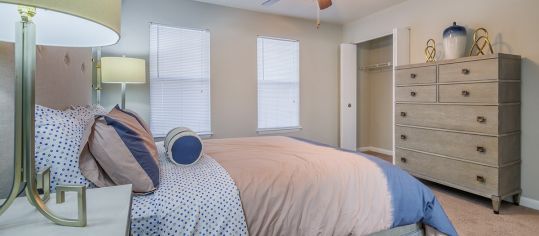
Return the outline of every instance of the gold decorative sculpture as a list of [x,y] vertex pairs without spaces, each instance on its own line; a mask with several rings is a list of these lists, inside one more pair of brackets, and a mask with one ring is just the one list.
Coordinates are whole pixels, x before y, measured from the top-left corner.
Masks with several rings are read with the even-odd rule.
[[485,55],[485,51],[484,51],[487,46],[491,54],[495,53],[494,52],[489,38],[488,31],[484,28],[479,28],[474,32],[474,36],[473,37],[474,43],[470,51],[469,56],[472,56]]
[[435,39],[429,39],[426,44],[425,52],[426,62],[435,62],[436,60],[436,44],[434,40]]

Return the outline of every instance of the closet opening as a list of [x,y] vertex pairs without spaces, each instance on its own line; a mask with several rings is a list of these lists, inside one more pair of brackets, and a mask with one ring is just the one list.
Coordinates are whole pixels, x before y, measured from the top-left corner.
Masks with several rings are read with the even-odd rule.
[[394,127],[395,118],[394,95],[395,91],[394,86],[395,77],[394,66],[409,64],[410,58],[410,28],[394,28],[391,34],[383,34],[375,38],[369,38],[351,43],[344,43],[340,45],[340,129],[340,148],[351,151],[372,152],[384,154],[383,158],[394,163],[395,132]]
[[378,155],[389,161],[392,161],[393,149],[393,43],[393,36],[389,35],[357,44],[357,86],[356,90],[357,118],[357,126],[356,139],[358,151],[365,152],[373,152],[385,155]]

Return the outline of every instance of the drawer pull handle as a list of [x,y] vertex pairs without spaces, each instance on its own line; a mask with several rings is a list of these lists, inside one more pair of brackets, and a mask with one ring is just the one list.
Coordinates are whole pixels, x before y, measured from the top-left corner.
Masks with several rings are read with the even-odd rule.
[[470,70],[465,68],[466,69],[462,69],[462,74],[466,75],[470,74]]
[[486,122],[486,118],[482,116],[478,116],[477,118],[477,122],[481,123],[485,123]]
[[414,97],[418,94],[414,91],[413,91],[409,93],[411,94],[410,95],[413,97]]
[[413,79],[414,79],[418,76],[414,73],[412,73],[411,75],[410,73],[410,78]]
[[479,176],[476,176],[476,180],[481,183],[485,183],[486,181],[485,177],[481,176],[477,175]]
[[483,147],[479,146],[478,145],[476,149],[477,151],[477,152],[481,153],[485,153],[486,151],[487,150]]
[[406,117],[407,115],[407,113],[405,112],[400,112],[400,116],[402,117]]
[[401,135],[400,138],[402,140],[406,140],[407,138],[407,136],[405,135]]
[[402,163],[406,163],[407,161],[408,160],[404,157],[401,157],[401,161]]
[[463,90],[461,94],[462,94],[462,96],[466,97],[470,95],[470,92],[465,90]]

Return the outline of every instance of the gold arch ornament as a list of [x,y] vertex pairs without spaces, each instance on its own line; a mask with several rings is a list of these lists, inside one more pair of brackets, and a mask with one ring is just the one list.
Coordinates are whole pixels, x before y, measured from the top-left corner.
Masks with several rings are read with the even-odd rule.
[[484,28],[477,28],[479,29],[475,30],[473,38],[474,42],[474,43],[470,51],[469,56],[472,56],[485,55],[485,51],[484,51],[487,46],[491,54],[493,54],[494,53],[491,42],[489,38],[488,31]]
[[435,62],[436,60],[436,44],[434,39],[429,39],[426,44],[425,53],[426,62]]

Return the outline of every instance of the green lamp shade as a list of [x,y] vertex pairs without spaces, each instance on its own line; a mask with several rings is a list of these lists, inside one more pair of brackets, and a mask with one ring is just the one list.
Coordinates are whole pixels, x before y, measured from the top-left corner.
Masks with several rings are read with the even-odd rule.
[[37,25],[36,40],[38,45],[60,46],[73,47],[91,47],[111,45],[117,43],[120,37],[121,7],[121,0],[0,0],[0,41],[15,42],[15,23],[20,21],[21,18],[17,9],[18,5],[28,6],[36,8],[36,14],[32,20]]
[[120,57],[101,57],[101,78],[103,83],[146,83],[146,71],[145,60],[141,59],[134,58]]

